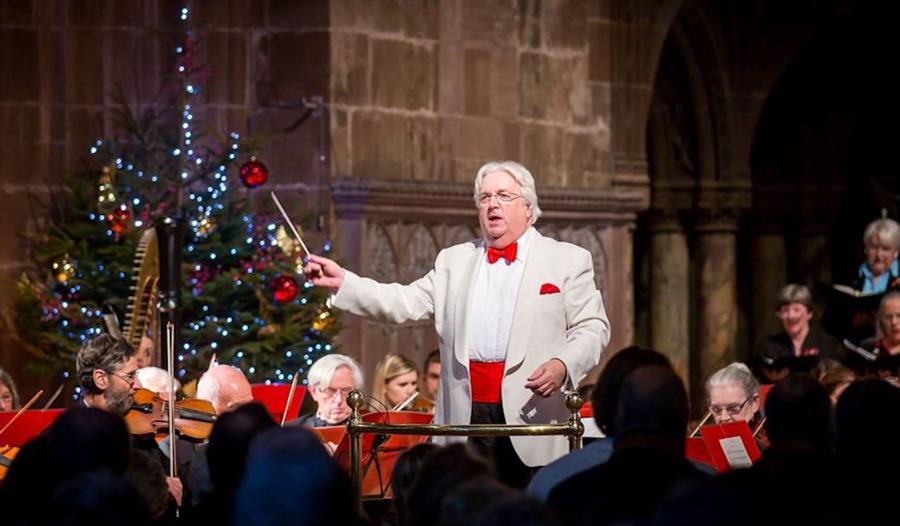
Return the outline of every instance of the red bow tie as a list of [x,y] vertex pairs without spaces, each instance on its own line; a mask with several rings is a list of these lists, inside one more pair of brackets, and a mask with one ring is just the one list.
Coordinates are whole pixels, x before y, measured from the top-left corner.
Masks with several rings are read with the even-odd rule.
[[517,252],[517,243],[513,243],[502,249],[500,249],[489,247],[487,252],[487,256],[489,264],[493,264],[501,258],[506,259],[507,264],[511,264],[516,258]]

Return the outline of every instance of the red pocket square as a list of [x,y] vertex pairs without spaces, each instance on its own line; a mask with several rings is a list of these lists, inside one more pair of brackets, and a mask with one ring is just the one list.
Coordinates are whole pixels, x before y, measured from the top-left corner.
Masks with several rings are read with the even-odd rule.
[[545,283],[541,285],[540,291],[540,295],[559,293],[560,289],[555,285],[551,283]]

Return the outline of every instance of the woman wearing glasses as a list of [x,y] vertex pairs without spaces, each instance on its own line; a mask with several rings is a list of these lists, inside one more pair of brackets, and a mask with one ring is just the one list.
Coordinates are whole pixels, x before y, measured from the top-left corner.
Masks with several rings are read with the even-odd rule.
[[715,372],[706,382],[706,390],[709,401],[709,410],[717,424],[741,421],[751,423],[757,418],[760,408],[759,391],[761,386],[745,363],[735,362]]

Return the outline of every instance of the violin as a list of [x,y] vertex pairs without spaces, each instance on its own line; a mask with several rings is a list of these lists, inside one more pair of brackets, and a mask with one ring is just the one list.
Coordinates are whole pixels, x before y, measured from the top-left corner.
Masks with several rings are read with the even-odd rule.
[[[133,405],[125,417],[130,433],[136,435],[164,435],[169,433],[169,423],[168,419],[169,403],[156,393],[147,389],[139,388],[135,392]],[[175,414],[174,425],[176,432],[181,436],[197,440],[204,440],[208,438],[216,418],[215,410],[210,402],[198,399],[187,399],[174,402],[174,409]]]
[[18,447],[5,445],[7,446],[0,446],[0,482],[4,479],[13,460],[18,453],[20,448]]
[[435,413],[435,401],[420,396],[413,401],[408,408],[408,410],[413,411],[427,413]]

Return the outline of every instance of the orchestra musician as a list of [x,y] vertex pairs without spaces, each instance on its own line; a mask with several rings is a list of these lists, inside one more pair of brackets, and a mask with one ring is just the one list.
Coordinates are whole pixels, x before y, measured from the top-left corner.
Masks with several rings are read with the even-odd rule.
[[[137,378],[138,364],[137,351],[123,338],[118,338],[105,333],[84,342],[76,357],[76,372],[79,383],[83,391],[83,401],[84,406],[105,410],[123,417],[132,408],[135,391],[142,386]],[[135,440],[134,447],[153,452],[165,466],[169,462],[162,457],[163,452],[154,441],[143,441]],[[180,478],[166,476],[170,493],[180,507],[183,488]]]
[[421,396],[423,395],[428,399],[432,401],[436,401],[440,382],[441,369],[440,350],[436,349],[427,356],[422,369],[423,373],[422,381]]
[[[360,276],[323,257],[311,254],[304,273],[315,285],[333,290],[333,307],[382,322],[400,323],[432,319],[439,336],[442,370],[435,419],[438,424],[533,424],[565,421],[569,417],[561,387],[576,386],[596,363],[609,340],[610,328],[600,292],[595,285],[592,255],[585,249],[544,236],[532,226],[541,216],[533,175],[523,165],[510,161],[486,163],[476,172],[474,198],[483,238],[441,250],[430,273],[408,285],[384,284]],[[522,488],[531,476],[532,468],[546,464],[568,452],[567,441],[563,436],[470,438],[470,442],[495,463],[503,481]]]
[[138,368],[136,350],[123,338],[116,338],[105,333],[85,341],[76,357],[76,372],[80,386],[83,391],[83,405],[106,410],[124,417],[132,406],[136,389],[142,387],[136,376]]
[[18,410],[21,406],[21,401],[15,384],[10,374],[5,371],[4,369],[0,368],[0,412]]
[[200,378],[197,385],[197,398],[208,401],[213,405],[217,416],[253,401],[251,385],[242,371],[235,367],[225,364],[212,364]]
[[389,353],[380,360],[375,368],[372,391],[372,396],[383,404],[383,410],[390,410],[401,405],[417,392],[418,370],[414,362],[402,354],[394,353]]
[[768,445],[768,438],[762,426],[763,420],[760,410],[761,406],[760,395],[760,384],[748,366],[739,362],[734,362],[714,372],[708,379],[705,385],[708,403],[709,413],[717,424],[723,424],[742,421],[747,423],[753,433],[758,447],[763,451]]
[[[154,366],[144,366],[137,370],[136,376],[141,386],[158,394],[162,399],[167,399],[169,390],[169,382],[174,380],[176,393],[181,389],[181,385],[179,381],[171,378],[168,371]],[[141,352],[139,348],[137,353],[139,364],[140,362]]]
[[303,416],[286,424],[288,426],[323,427],[346,424],[351,415],[351,410],[347,403],[347,397],[351,391],[363,389],[363,374],[357,362],[351,357],[335,353],[326,355],[320,358],[310,367],[307,377],[309,392],[317,404],[317,409],[315,413]]

